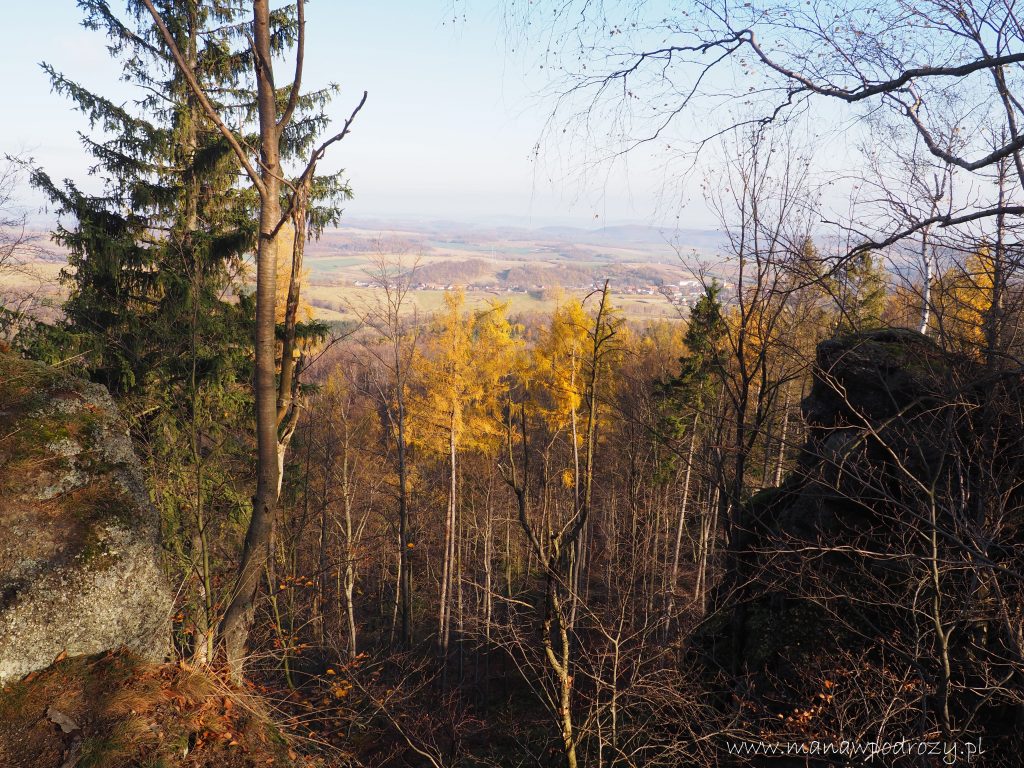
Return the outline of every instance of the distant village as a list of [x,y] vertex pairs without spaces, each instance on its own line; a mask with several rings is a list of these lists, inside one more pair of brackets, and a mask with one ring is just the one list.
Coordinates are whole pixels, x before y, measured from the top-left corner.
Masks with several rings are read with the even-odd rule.
[[[576,285],[540,284],[527,286],[518,284],[506,285],[495,283],[474,283],[466,285],[450,283],[417,282],[410,287],[415,291],[451,291],[459,288],[496,294],[524,294],[542,298],[548,292],[563,290],[574,291],[586,291],[600,289],[604,281],[604,277],[587,284]],[[615,286],[614,292],[619,295],[636,296],[661,296],[667,299],[671,304],[681,306],[692,306],[705,291],[700,280],[690,278],[671,283],[655,284],[634,284],[630,281]],[[357,288],[373,288],[373,283],[366,280],[357,280],[352,283]],[[727,290],[729,284],[723,281],[723,287]]]

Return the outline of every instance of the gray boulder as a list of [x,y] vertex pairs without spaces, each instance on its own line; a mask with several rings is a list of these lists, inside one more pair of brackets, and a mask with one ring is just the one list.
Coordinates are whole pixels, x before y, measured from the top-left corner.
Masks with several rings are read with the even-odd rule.
[[125,646],[148,660],[161,661],[167,652],[172,599],[161,565],[158,516],[149,501],[124,421],[105,388],[64,375],[54,369],[0,353],[0,684],[51,664],[61,652],[73,657]]

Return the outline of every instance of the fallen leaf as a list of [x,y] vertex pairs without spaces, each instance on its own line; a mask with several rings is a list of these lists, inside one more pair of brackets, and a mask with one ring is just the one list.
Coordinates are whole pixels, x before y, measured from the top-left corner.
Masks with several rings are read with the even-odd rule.
[[59,726],[65,734],[80,730],[80,726],[72,719],[52,706],[47,709],[47,716],[49,720]]

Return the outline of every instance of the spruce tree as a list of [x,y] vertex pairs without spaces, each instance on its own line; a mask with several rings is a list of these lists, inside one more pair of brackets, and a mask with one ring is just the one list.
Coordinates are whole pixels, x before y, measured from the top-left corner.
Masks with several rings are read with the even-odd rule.
[[[139,97],[128,106],[117,103],[43,63],[54,90],[69,98],[89,122],[91,132],[79,134],[82,145],[95,160],[91,191],[75,181],[56,182],[38,168],[32,180],[49,196],[62,220],[54,236],[69,250],[69,265],[62,275],[70,290],[65,306],[66,328],[84,357],[89,374],[117,395],[130,396],[133,413],[146,413],[175,396],[175,389],[192,381],[221,381],[248,377],[252,306],[245,284],[247,256],[255,245],[257,196],[240,181],[240,165],[227,142],[196,101],[142,3],[129,0],[122,18],[103,0],[80,0],[84,27],[106,33],[108,51],[123,65],[123,79]],[[159,5],[177,44],[222,113],[234,115],[241,132],[252,127],[255,97],[250,82],[253,65],[249,50],[231,44],[248,33],[241,6],[224,0],[165,0]],[[288,157],[306,153],[327,121],[323,109],[334,92],[333,87],[304,95],[284,148]],[[315,235],[338,218],[338,202],[350,194],[339,174],[319,179],[309,206],[310,231]],[[294,11],[275,12],[272,41],[277,54],[294,42]]]
[[668,383],[668,390],[680,405],[694,409],[702,408],[713,386],[712,374],[723,368],[722,345],[728,333],[720,296],[723,287],[715,280],[706,287],[705,292],[692,307],[684,339],[688,352],[680,361],[680,373]]
[[[174,74],[157,40],[142,23],[130,25],[113,14],[105,1],[81,1],[86,28],[106,31],[109,51],[123,64],[123,78],[141,96],[132,106],[117,104],[43,63],[54,90],[69,98],[88,119],[92,131],[79,134],[83,147],[97,161],[90,173],[101,183],[98,192],[85,192],[82,184],[68,180],[58,187],[41,169],[33,179],[52,199],[61,218],[55,237],[69,250],[69,265],[62,275],[71,292],[64,308],[67,327],[82,348],[90,375],[119,395],[145,395],[168,390],[171,382],[181,379],[190,357],[205,376],[223,368],[225,350],[245,337],[237,332],[246,305],[229,302],[241,259],[253,236],[244,195],[235,188],[237,165],[215,132],[209,130]],[[172,3],[177,36],[214,84],[229,85],[238,63],[224,60],[213,41],[200,36],[209,21],[230,22],[230,14],[191,2]],[[182,354],[189,343],[199,347],[190,355]]]
[[868,252],[849,260],[842,265],[835,277],[835,295],[839,313],[836,323],[835,333],[839,334],[876,329],[882,326],[887,296],[887,283],[885,269],[879,258]]
[[[656,387],[659,406],[659,430],[663,438],[673,442],[693,438],[698,422],[708,408],[708,402],[714,395],[717,378],[725,364],[722,358],[727,329],[721,299],[722,285],[714,279],[691,308],[684,338],[687,354],[679,358],[679,373],[659,382]],[[675,469],[680,454],[674,452],[666,455],[659,472],[663,480],[671,476]]]
[[[118,396],[151,467],[151,489],[164,517],[165,541],[187,587],[179,648],[202,662],[210,658],[230,579],[234,557],[218,561],[214,553],[236,551],[253,502],[245,489],[252,481],[253,341],[254,309],[249,258],[256,245],[258,197],[241,173],[241,163],[220,128],[211,121],[182,74],[163,35],[142,2],[128,0],[125,14],[117,15],[104,0],[80,0],[85,27],[106,33],[109,53],[117,59],[138,100],[123,106],[43,64],[56,91],[68,97],[88,119],[91,130],[80,139],[94,161],[92,191],[71,180],[58,185],[39,169],[33,181],[49,195],[62,219],[55,236],[70,252],[64,278],[70,289],[63,331],[83,357],[88,374]],[[165,0],[158,5],[173,42],[220,113],[231,119],[236,143],[257,145],[253,54],[244,42],[252,34],[243,4],[221,0]],[[281,145],[284,160],[307,154],[327,122],[324,111],[335,87],[302,94]],[[305,206],[305,230],[315,236],[339,217],[338,203],[350,194],[339,173],[317,178]],[[281,54],[296,41],[295,7],[271,14],[271,51]],[[297,336],[323,335],[322,324],[301,324]],[[288,88],[276,95],[289,101]]]

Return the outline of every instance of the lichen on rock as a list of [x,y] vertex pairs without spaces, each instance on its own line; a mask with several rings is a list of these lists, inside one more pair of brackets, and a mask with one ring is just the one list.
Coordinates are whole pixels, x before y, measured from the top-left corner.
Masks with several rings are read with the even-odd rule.
[[144,658],[157,661],[166,654],[171,597],[160,563],[158,516],[149,501],[124,421],[106,390],[48,367],[0,354],[0,643],[0,683],[47,666],[63,651],[72,656],[126,646]]

